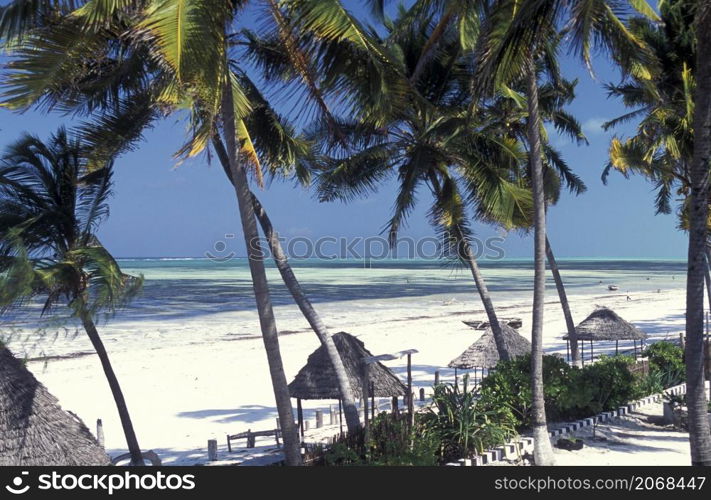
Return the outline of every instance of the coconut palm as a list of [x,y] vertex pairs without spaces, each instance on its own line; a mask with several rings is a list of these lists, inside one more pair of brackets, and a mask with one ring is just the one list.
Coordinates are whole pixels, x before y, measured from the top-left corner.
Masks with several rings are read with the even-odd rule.
[[[411,22],[409,12],[401,10],[400,18],[388,26],[391,35],[382,43],[400,56],[391,62],[393,75],[399,75],[411,83],[409,94],[397,97],[408,103],[377,114],[361,113],[358,120],[340,122],[342,140],[331,140],[327,128],[316,126],[312,132],[319,146],[311,167],[317,175],[317,188],[321,201],[348,200],[377,190],[383,180],[390,176],[396,177],[399,185],[392,216],[385,228],[392,245],[416,203],[418,188],[425,187],[431,192],[430,221],[445,238],[445,251],[460,259],[470,270],[491,325],[500,355],[505,360],[508,356],[494,307],[471,246],[467,212],[471,208],[480,219],[512,227],[523,222],[528,216],[531,201],[514,173],[523,155],[515,139],[488,132],[483,117],[469,114],[470,98],[467,88],[468,61],[462,55],[460,42],[451,29],[440,41],[438,51],[423,66],[420,62],[422,50],[436,28],[426,21]],[[367,74],[347,73],[342,77],[357,95],[369,87]],[[417,79],[410,78],[419,65],[422,73]]]
[[539,105],[539,92],[535,60],[542,55],[547,40],[556,39],[557,26],[562,24],[571,48],[589,65],[592,42],[612,52],[623,67],[634,72],[644,72],[638,61],[645,55],[644,45],[626,29],[624,21],[634,8],[651,18],[657,18],[656,13],[642,0],[623,1],[619,0],[560,0],[556,1],[532,0],[522,3],[515,0],[499,0],[494,5],[478,49],[477,77],[474,86],[475,91],[482,92],[505,85],[522,75],[527,79],[528,144],[531,167],[531,182],[534,204],[534,290],[532,324],[532,365],[533,433],[536,445],[534,454],[537,465],[553,464],[553,456],[547,429],[543,395],[542,364],[542,338],[545,283],[546,235],[546,204],[543,171],[543,147],[541,137],[542,122]]
[[123,274],[118,264],[95,235],[99,225],[108,215],[108,199],[111,193],[111,162],[89,172],[87,151],[79,141],[68,136],[64,129],[60,129],[45,142],[34,136],[26,135],[8,147],[0,160],[0,281],[0,306],[4,309],[33,304],[36,298],[42,300],[41,314],[45,315],[60,306],[68,306],[71,316],[80,321],[99,358],[117,408],[133,465],[143,465],[142,456],[124,396],[96,326],[95,317],[100,313],[111,313],[128,302],[142,286],[142,279]]
[[[577,81],[568,81],[562,77],[556,62],[557,41],[551,39],[546,46],[546,57],[541,57],[537,65],[537,78],[539,82],[539,106],[543,122],[553,128],[558,133],[580,144],[588,143],[578,120],[564,109],[574,100]],[[523,79],[519,79],[493,99],[486,101],[486,113],[492,117],[490,121],[495,126],[501,127],[501,133],[514,137],[523,143],[527,142],[528,132],[527,126],[528,114],[525,99],[525,87]],[[541,133],[543,145],[544,188],[547,206],[554,205],[558,202],[563,185],[574,195],[582,194],[587,188],[580,178],[571,170],[561,155],[549,142],[545,130]],[[546,236],[546,256],[558,293],[570,340],[571,354],[571,361],[576,365],[580,364],[577,336],[563,281],[550,243]],[[531,180],[530,167],[525,172],[526,179]],[[531,227],[524,227],[520,229],[528,231]]]
[[[681,228],[689,231],[689,272],[687,284],[687,336],[686,340],[687,386],[689,406],[690,436],[692,463],[708,465],[711,461],[711,436],[706,415],[707,401],[703,385],[703,309],[704,281],[708,287],[708,228],[707,209],[700,206],[708,204],[708,189],[703,187],[708,165],[701,171],[697,162],[699,131],[707,130],[696,121],[709,102],[702,103],[700,108],[697,100],[704,96],[695,83],[708,64],[696,59],[702,50],[699,26],[694,30],[695,15],[700,19],[705,15],[699,3],[687,0],[676,0],[662,4],[659,12],[664,25],[656,25],[644,19],[636,19],[630,29],[649,46],[655,58],[656,71],[652,78],[640,78],[632,74],[621,84],[607,86],[611,95],[622,98],[624,104],[633,110],[607,124],[608,128],[632,119],[640,119],[636,135],[625,140],[614,138],[610,148],[610,162],[604,171],[603,179],[612,168],[626,175],[632,173],[642,174],[657,187],[656,213],[670,213],[672,197],[676,195],[683,199],[678,211]],[[705,248],[698,248],[702,225],[706,226]]]
[[[177,48],[169,30],[173,28],[199,36],[206,36],[194,28],[195,23],[204,23],[205,2],[187,2],[176,10],[175,2],[108,2],[92,1],[73,13],[64,29],[53,23],[51,33],[45,32],[31,40],[32,52],[19,51],[21,60],[14,62],[13,69],[31,69],[31,82],[24,78],[10,79],[9,104],[18,108],[40,101],[61,101],[60,105],[87,111],[111,109],[99,118],[103,138],[112,135],[123,140],[109,147],[96,141],[97,152],[116,154],[135,142],[144,128],[167,111],[188,101],[193,114],[193,135],[179,153],[190,156],[199,153],[212,137],[213,144],[225,142],[212,130],[221,124],[213,121],[218,105],[205,89],[214,87],[215,78],[198,73],[199,85],[192,80],[196,75],[184,61],[196,56],[202,63],[207,59],[197,55],[204,47],[191,45],[189,38],[182,38]],[[310,49],[303,36],[295,37],[296,29],[286,16],[298,11],[299,31],[314,30],[323,41],[342,44],[358,42],[367,52],[383,58],[338,2],[271,2],[266,2],[269,19],[290,69],[307,90],[309,99],[317,103],[322,115],[328,120],[328,111],[307,60]],[[248,102],[242,92],[255,94],[255,86],[247,81],[246,88],[234,84],[232,89],[237,97],[237,130],[242,155],[257,174],[257,181],[261,183],[261,168],[258,151],[270,148],[277,138],[284,142],[284,129],[279,127],[277,115],[259,99],[258,103]],[[291,279],[287,285],[314,328],[323,342],[331,338],[302,294],[298,292],[287,262],[281,259],[278,264],[283,276]],[[348,427],[358,426],[357,414],[347,382],[343,376],[344,406]],[[242,84],[249,79],[232,63],[232,82]],[[86,50],[98,52],[98,61],[89,64]],[[26,34],[10,31],[6,38],[27,38]],[[66,46],[78,47],[75,53],[55,49]],[[264,139],[250,136],[257,134],[253,127],[262,132]],[[83,37],[76,39],[77,28],[83,28]],[[179,12],[187,12],[187,18],[174,18]],[[21,22],[4,24],[11,27],[24,26]],[[62,71],[43,71],[53,65]],[[117,126],[121,132],[113,135],[112,128]],[[337,25],[335,29],[328,28],[331,21]],[[44,13],[36,18],[52,17]],[[182,80],[187,82],[183,86],[176,84]],[[120,9],[131,7],[126,14]],[[229,44],[235,44],[232,33]],[[335,348],[328,351],[336,357]]]

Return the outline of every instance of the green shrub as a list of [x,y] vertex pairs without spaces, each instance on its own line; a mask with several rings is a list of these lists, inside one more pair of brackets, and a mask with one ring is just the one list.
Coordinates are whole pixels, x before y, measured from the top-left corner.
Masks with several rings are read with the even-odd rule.
[[571,375],[568,389],[565,393],[565,397],[560,400],[560,413],[566,418],[575,418],[594,415],[601,412],[614,409],[633,399],[642,396],[640,392],[640,377],[636,376],[630,369],[635,363],[634,359],[628,356],[621,356],[602,356],[595,363],[587,365],[583,368],[571,370]]
[[669,387],[683,382],[685,378],[685,372],[684,353],[681,347],[669,342],[661,341],[650,345],[642,354],[649,359],[650,373],[658,373],[663,387]]
[[503,444],[516,434],[516,420],[508,407],[490,408],[486,409],[477,403],[478,393],[468,388],[468,375],[465,375],[462,388],[451,384],[442,384],[434,387],[433,404],[422,417],[423,426],[427,433],[435,436],[435,441],[439,442],[439,455],[442,462],[447,462],[453,459],[468,457],[485,450]]
[[[497,365],[495,370],[486,377],[482,383],[480,392],[481,396],[480,409],[490,411],[502,408],[508,409],[515,419],[517,427],[530,427],[531,420],[530,354],[507,361],[500,361]],[[562,359],[556,356],[543,355],[544,398],[548,420],[555,420],[563,417],[559,401],[565,398],[569,390],[570,373],[573,369]]]

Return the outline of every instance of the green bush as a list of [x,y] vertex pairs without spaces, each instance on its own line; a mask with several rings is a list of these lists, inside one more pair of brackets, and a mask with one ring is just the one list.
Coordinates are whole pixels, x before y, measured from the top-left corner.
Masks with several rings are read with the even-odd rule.
[[457,385],[443,384],[434,387],[433,404],[422,417],[423,428],[439,443],[439,456],[441,461],[446,463],[451,460],[470,456],[496,446],[503,444],[516,434],[516,420],[510,410],[506,407],[484,409],[477,401],[479,394],[468,388],[468,375],[465,375],[462,388]]
[[[517,427],[530,427],[531,420],[530,354],[513,360],[501,361],[496,365],[496,369],[486,377],[482,383],[480,392],[481,396],[480,407],[483,411],[491,411],[502,408],[508,409],[515,419]],[[566,398],[569,391],[570,373],[573,369],[562,359],[556,356],[544,355],[543,362],[544,396],[548,420],[555,420],[563,417],[559,401]]]
[[572,369],[568,389],[565,393],[565,397],[560,400],[560,413],[566,418],[575,418],[592,415],[617,408],[627,402],[641,396],[640,377],[636,376],[630,369],[635,363],[634,359],[628,356],[621,356],[602,356],[595,363],[586,365],[583,369]]
[[643,353],[649,360],[650,374],[657,373],[663,388],[679,384],[685,380],[685,372],[684,353],[681,347],[669,342],[661,341],[650,345]]
[[362,465],[419,466],[426,466],[437,465],[438,453],[441,444],[437,441],[437,436],[428,431],[422,424],[420,415],[416,414],[415,424],[411,429],[407,421],[407,414],[397,415],[382,413],[370,422],[366,444],[363,428],[339,439],[323,452],[323,463],[330,466]]

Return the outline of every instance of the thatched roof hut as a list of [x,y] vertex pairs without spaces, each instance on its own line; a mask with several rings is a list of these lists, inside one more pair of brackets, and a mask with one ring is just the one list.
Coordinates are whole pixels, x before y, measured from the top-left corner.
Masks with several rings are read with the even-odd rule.
[[[335,373],[323,344],[309,356],[306,364],[298,373],[295,378],[289,385],[289,390],[292,397],[308,400],[315,399],[340,399],[340,393]],[[342,359],[355,397],[362,397],[363,358],[373,355],[364,347],[364,343],[346,332],[340,332],[333,335],[333,340]],[[407,391],[405,386],[389,369],[379,362],[374,362],[368,368],[369,379],[374,386],[374,397],[388,397],[404,395]]]
[[[475,342],[460,355],[449,363],[450,368],[470,369],[475,368],[494,368],[500,359],[492,330],[489,326],[480,338]],[[521,356],[531,352],[531,343],[510,326],[504,323],[501,323],[502,332],[507,349],[511,357]]]
[[[578,340],[593,341],[598,341],[643,340],[647,338],[647,334],[622,318],[612,310],[606,307],[599,307],[577,326],[576,329]],[[568,335],[564,335],[563,339],[568,340]]]
[[110,459],[80,419],[60,407],[56,398],[49,393],[8,349],[0,345],[0,466],[79,466],[110,465]]

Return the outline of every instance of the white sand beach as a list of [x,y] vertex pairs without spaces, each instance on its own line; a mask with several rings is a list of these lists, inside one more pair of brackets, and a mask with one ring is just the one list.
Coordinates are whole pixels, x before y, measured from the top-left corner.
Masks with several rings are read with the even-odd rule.
[[[238,463],[244,460],[244,442],[238,445],[241,451],[228,455],[224,436],[249,430],[274,429],[276,414],[263,345],[257,334],[257,313],[243,312],[210,314],[178,320],[151,320],[133,324],[129,321],[114,322],[103,328],[105,341],[124,391],[142,448],[156,450],[166,464],[187,465],[206,462],[206,440],[217,438],[221,459]],[[378,300],[345,301],[321,304],[318,308],[332,331],[347,331],[359,337],[373,354],[377,354],[413,348],[420,352],[413,357],[413,374],[415,387],[431,388],[435,370],[440,370],[443,380],[453,379],[453,371],[444,367],[482,334],[461,323],[465,319],[484,319],[477,299],[474,295],[459,295],[453,300],[440,296],[403,298],[389,301],[387,308]],[[68,358],[29,362],[29,368],[59,399],[64,408],[77,413],[92,429],[97,418],[103,419],[107,450],[113,455],[124,452],[125,444],[113,402],[96,355],[86,354]],[[652,339],[677,338],[684,324],[684,292],[681,288],[648,293],[634,293],[628,301],[626,293],[609,292],[601,286],[598,294],[571,294],[570,299],[575,321],[580,321],[598,305],[610,306],[624,318],[649,333]],[[278,306],[276,312],[281,332],[280,342],[287,377],[290,381],[318,345],[317,339],[293,306]],[[91,352],[80,333],[76,338],[45,339],[38,345],[30,338],[15,338],[10,346],[18,355],[44,353]],[[556,295],[549,292],[546,312],[545,345],[547,350],[565,355],[564,322]],[[501,316],[521,317],[525,321],[520,333],[530,337],[530,303],[502,300],[503,296],[496,301]],[[306,419],[312,419],[315,408],[327,409],[334,401],[304,402]],[[678,463],[678,457],[661,453],[652,462],[660,465]],[[404,379],[405,367],[403,360],[385,363]],[[637,455],[629,454],[630,463],[640,463]],[[258,445],[273,445],[273,440],[264,438]],[[253,328],[255,335],[234,335]]]

